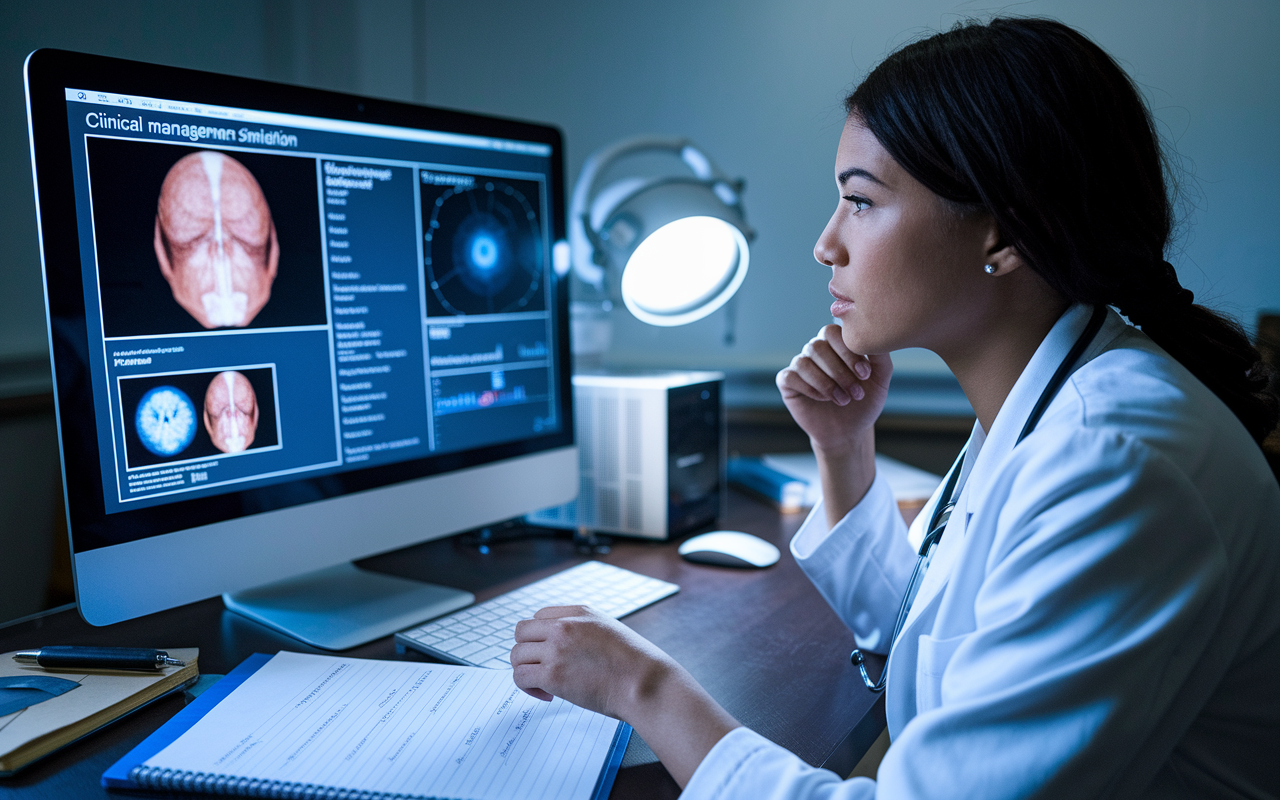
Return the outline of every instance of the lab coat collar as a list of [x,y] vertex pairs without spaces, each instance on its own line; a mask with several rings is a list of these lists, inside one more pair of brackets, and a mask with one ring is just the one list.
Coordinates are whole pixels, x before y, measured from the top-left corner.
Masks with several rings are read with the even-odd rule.
[[[1093,312],[1093,307],[1086,304],[1073,304],[1062,315],[1043,340],[1015,383],[992,424],[965,485],[969,509],[977,509],[995,477],[996,468],[1011,452],[1034,406],[1060,365],[1084,330]],[[1076,364],[1077,369],[1105,350],[1116,337],[1128,326],[1113,310],[1107,309],[1103,325]],[[975,429],[980,430],[980,424],[975,421]]]
[[[948,582],[952,567],[962,551],[969,519],[972,513],[981,508],[997,467],[1011,452],[1036,402],[1086,326],[1093,310],[1089,305],[1077,304],[1068,308],[1046,336],[1015,384],[993,423],[991,432],[985,432],[976,420],[968,443],[962,468],[957,501],[929,568],[925,574],[898,641],[915,634],[921,618],[931,619],[935,602]],[[1127,325],[1109,308],[1103,325],[1076,364],[1076,369],[1103,351]],[[936,493],[928,513],[947,499]],[[918,549],[919,539],[911,542]]]

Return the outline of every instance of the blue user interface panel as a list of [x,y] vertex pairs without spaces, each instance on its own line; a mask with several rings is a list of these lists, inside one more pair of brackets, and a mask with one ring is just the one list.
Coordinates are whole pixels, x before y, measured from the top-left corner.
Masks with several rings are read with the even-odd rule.
[[107,513],[497,444],[559,431],[549,197],[551,151],[543,144],[70,89],[66,89],[93,401]]

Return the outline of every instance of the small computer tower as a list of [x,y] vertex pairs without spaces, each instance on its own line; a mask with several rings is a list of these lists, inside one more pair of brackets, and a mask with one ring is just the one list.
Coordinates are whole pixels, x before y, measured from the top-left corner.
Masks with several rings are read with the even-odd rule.
[[573,376],[575,425],[581,463],[579,496],[574,502],[526,515],[532,524],[662,540],[710,524],[723,513],[726,489],[726,444],[722,373],[705,371],[638,374],[586,374]]

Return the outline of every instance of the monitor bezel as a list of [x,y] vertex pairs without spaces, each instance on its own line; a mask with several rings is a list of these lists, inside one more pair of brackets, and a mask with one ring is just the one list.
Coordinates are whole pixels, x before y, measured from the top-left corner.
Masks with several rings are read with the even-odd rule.
[[557,353],[563,367],[557,377],[561,431],[508,443],[291,481],[117,513],[106,514],[90,373],[89,348],[101,345],[90,340],[86,320],[65,89],[69,87],[310,116],[542,143],[550,146],[549,208],[553,242],[565,238],[563,150],[562,133],[553,126],[240,77],[45,48],[28,55],[25,70],[32,156],[50,351],[72,555],[258,514],[397,485],[574,445],[568,311],[568,280],[556,280]]

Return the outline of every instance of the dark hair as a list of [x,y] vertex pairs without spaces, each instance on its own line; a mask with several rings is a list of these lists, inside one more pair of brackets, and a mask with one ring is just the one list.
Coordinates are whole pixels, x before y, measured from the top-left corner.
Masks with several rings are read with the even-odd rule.
[[1115,306],[1216,394],[1260,443],[1276,425],[1280,406],[1266,388],[1270,372],[1238,323],[1194,302],[1164,255],[1173,225],[1173,209],[1165,181],[1168,169],[1150,113],[1132,81],[1108,54],[1084,35],[1061,23],[1046,19],[996,18],[985,24],[971,21],[905,46],[888,57],[845,99],[846,112],[862,121],[907,173],[951,203],[992,213],[1001,233],[1052,288],[1071,301]]

